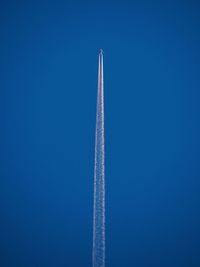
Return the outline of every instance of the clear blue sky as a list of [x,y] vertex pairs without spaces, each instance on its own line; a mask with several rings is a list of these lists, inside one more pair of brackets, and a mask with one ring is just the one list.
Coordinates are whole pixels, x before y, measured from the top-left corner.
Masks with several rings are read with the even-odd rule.
[[98,53],[100,48],[104,49],[105,89],[105,135],[106,157],[106,212],[107,218],[106,247],[107,267],[200,267],[200,135],[200,74],[200,4],[196,1],[108,1],[25,1],[7,0],[0,3],[0,171],[0,267],[91,267],[92,251],[92,226],[94,142],[97,84],[97,71]]

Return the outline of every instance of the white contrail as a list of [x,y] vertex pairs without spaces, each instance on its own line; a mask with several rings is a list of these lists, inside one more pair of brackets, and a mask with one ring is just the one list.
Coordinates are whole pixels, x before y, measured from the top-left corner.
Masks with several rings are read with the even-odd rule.
[[98,75],[98,88],[97,99],[96,122],[95,147],[95,156],[94,179],[94,197],[93,218],[93,267],[105,267],[105,177],[104,154],[104,92],[103,69],[103,54],[101,49],[99,54]]

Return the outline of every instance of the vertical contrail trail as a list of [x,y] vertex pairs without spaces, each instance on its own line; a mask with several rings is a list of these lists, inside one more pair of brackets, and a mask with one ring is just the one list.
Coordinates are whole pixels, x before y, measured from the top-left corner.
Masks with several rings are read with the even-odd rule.
[[94,179],[94,197],[93,218],[93,267],[105,267],[105,178],[104,155],[104,91],[103,68],[103,53],[101,49],[99,54],[98,73],[98,86],[97,99],[96,122],[95,147],[95,156]]

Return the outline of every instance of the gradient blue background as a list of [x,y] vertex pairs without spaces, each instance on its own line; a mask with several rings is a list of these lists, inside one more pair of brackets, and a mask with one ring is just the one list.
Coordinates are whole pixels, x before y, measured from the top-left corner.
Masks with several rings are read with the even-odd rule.
[[91,266],[94,145],[95,118],[96,106],[98,53],[100,48],[104,49],[105,79],[106,189],[106,231],[106,262],[108,267],[200,267],[200,110],[200,51],[200,3],[196,1],[123,1],[119,2],[99,1],[12,1],[1,1],[0,8],[0,170],[0,267],[54,267],[65,266],[80,267]]

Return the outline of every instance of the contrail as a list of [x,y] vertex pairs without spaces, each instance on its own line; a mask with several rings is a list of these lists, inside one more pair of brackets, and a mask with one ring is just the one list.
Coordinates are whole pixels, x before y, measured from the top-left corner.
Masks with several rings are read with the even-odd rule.
[[93,260],[93,267],[105,267],[105,177],[104,154],[104,91],[103,68],[103,53],[101,48],[99,55],[98,70],[98,85],[97,100],[96,119],[96,123],[95,146],[95,155],[94,178],[94,197],[93,218],[93,256],[92,254]]

